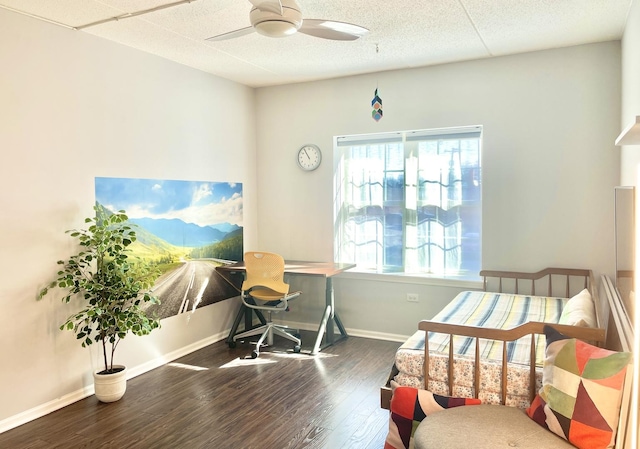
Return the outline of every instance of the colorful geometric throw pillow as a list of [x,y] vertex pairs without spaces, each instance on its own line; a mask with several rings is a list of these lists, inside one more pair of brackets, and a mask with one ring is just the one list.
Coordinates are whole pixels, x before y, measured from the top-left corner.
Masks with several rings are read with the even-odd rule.
[[528,416],[539,424],[560,436],[579,448],[586,449],[613,448],[615,441],[623,389],[627,368],[631,358],[631,353],[612,351],[590,345],[580,340],[568,338],[549,326],[545,326],[545,333],[547,340],[546,355],[543,371],[543,386],[527,411]]
[[414,432],[421,421],[429,415],[448,408],[466,405],[476,405],[481,403],[480,399],[459,398],[443,396],[431,393],[430,391],[417,389],[412,387],[398,386],[394,390],[390,406],[389,432],[386,439],[384,449],[406,449],[413,448],[412,440]]

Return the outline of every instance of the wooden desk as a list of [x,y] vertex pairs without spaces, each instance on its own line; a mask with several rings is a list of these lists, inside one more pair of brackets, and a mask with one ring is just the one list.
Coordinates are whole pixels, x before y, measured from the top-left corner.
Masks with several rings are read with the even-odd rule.
[[[332,277],[352,268],[356,265],[327,262],[285,261],[285,274],[292,275],[318,276],[326,278],[325,293],[325,310],[319,325],[317,335],[312,354],[316,354],[322,349],[348,336],[346,331],[335,309],[335,301]],[[252,310],[242,304],[226,343],[232,342],[243,315],[245,319],[245,330],[252,327]],[[245,273],[244,261],[215,268],[219,273],[235,286],[229,277],[235,273]],[[340,334],[339,338],[335,339],[334,324],[338,327]],[[263,325],[265,321],[261,314],[256,313]],[[322,339],[326,334],[325,343],[322,346]]]

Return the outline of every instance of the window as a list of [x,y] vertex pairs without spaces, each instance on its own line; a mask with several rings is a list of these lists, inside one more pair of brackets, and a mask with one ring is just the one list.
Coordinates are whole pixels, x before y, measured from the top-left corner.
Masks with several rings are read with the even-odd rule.
[[334,179],[334,227],[335,261],[356,263],[360,269],[411,274],[428,274],[440,276],[476,276],[480,270],[481,250],[481,126],[452,129],[428,130],[337,137],[335,153],[338,159]]

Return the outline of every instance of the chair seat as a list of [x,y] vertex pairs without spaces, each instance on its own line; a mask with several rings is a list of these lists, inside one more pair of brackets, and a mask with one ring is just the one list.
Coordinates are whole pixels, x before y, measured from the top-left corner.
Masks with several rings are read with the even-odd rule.
[[283,294],[267,288],[254,288],[251,292],[251,296],[258,299],[265,301],[279,300],[283,298]]
[[414,434],[414,449],[453,449],[462,448],[485,449],[508,448],[533,449],[576,449],[571,444],[531,420],[523,411],[518,408],[498,405],[484,405],[461,406],[447,409],[430,415],[421,422]]

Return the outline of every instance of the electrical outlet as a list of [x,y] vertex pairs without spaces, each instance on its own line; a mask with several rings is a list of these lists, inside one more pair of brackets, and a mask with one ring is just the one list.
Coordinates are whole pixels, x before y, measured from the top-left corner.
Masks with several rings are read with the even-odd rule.
[[406,298],[408,302],[418,302],[419,300],[419,295],[415,293],[407,293],[407,297]]

